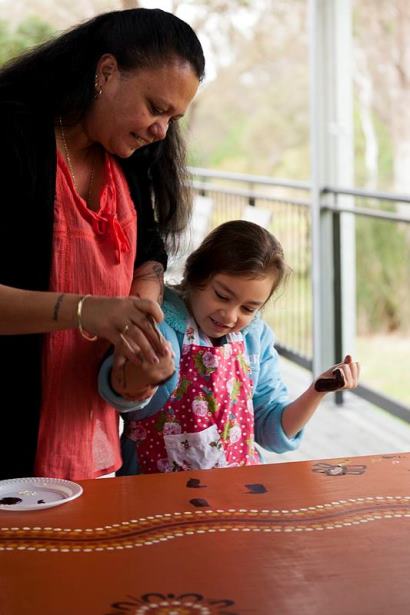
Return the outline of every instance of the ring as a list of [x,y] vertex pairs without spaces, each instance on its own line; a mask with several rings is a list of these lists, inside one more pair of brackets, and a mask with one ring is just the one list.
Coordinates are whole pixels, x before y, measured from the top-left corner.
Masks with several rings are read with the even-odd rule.
[[124,335],[128,332],[129,328],[129,324],[127,323],[126,323],[122,331],[122,335]]
[[134,349],[128,340],[123,333],[119,333],[120,337],[123,342],[127,347],[129,351],[133,354],[135,354],[135,350]]

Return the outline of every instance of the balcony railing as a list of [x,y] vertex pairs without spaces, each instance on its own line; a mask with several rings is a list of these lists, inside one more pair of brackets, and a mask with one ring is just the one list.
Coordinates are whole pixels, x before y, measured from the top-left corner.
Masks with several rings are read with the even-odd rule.
[[[264,317],[277,334],[277,347],[280,353],[307,369],[312,369],[313,339],[312,329],[313,297],[312,245],[310,185],[306,182],[300,182],[234,173],[227,173],[198,168],[190,168],[193,192],[207,203],[207,220],[199,234],[203,234],[217,225],[230,219],[246,218],[262,223],[281,241],[293,273],[286,287],[265,308]],[[371,219],[379,227],[393,225],[402,231],[409,251],[402,257],[410,259],[410,197],[403,195],[328,187],[322,191],[320,215],[329,217],[332,236],[330,260],[322,265],[328,268],[330,263],[333,282],[334,338],[332,342],[336,356],[341,356],[343,328],[347,318],[342,295],[343,259],[345,247],[341,228],[346,220],[353,220],[353,247],[358,244],[355,250],[355,264],[360,256],[362,246],[357,234],[358,221]],[[406,404],[383,392],[366,385],[360,385],[355,393],[410,423],[410,409]],[[410,306],[410,275],[403,293]],[[374,260],[378,260],[377,246],[374,246]],[[193,234],[197,243],[200,239],[194,227]],[[197,212],[203,209],[200,201],[197,205]],[[338,401],[342,402],[342,395],[338,394]]]

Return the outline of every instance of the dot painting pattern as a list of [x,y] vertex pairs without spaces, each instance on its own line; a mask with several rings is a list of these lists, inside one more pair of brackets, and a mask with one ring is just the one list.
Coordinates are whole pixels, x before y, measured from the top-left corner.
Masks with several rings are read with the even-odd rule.
[[[191,592],[178,595],[172,594],[151,593],[143,595],[139,597],[128,595],[119,602],[113,603],[110,607],[115,609],[115,615],[125,614],[142,615],[151,613],[154,615],[162,614],[177,615],[240,615],[230,610],[234,603],[231,599],[222,599],[208,598],[196,592]],[[108,615],[114,615],[113,612]]]
[[251,508],[207,509],[198,509],[191,511],[156,514],[93,528],[29,527],[0,527],[0,551],[43,552],[56,552],[61,553],[111,551],[150,547],[170,540],[183,539],[188,536],[235,532],[262,533],[266,534],[335,531],[364,524],[410,519],[410,496],[374,496],[343,499],[317,505],[288,509]]

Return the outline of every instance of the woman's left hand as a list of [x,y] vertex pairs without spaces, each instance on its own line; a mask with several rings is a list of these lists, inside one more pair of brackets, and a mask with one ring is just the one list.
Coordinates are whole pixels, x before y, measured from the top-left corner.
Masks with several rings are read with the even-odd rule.
[[153,301],[132,296],[128,297],[114,297],[86,296],[87,301],[82,307],[81,319],[82,329],[95,336],[107,339],[118,348],[126,358],[137,365],[143,360],[150,362],[155,365],[164,352],[164,340],[156,328],[155,324],[163,319],[163,314],[159,305]]
[[342,362],[335,365],[320,375],[315,382],[314,385],[315,390],[319,392],[326,392],[347,389],[351,390],[357,388],[360,372],[360,366],[358,362],[354,362],[350,355],[347,355]]

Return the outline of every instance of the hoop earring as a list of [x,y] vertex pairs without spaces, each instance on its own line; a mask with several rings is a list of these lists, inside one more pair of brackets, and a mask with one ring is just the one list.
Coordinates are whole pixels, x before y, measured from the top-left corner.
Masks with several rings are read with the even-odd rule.
[[95,98],[97,98],[102,94],[103,90],[99,82],[99,78],[97,74],[95,76],[94,89],[95,87]]

